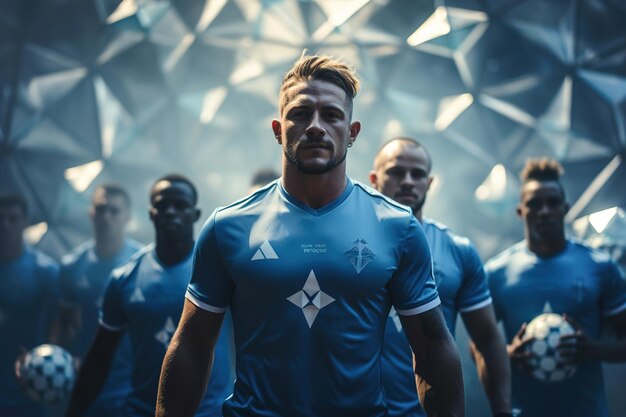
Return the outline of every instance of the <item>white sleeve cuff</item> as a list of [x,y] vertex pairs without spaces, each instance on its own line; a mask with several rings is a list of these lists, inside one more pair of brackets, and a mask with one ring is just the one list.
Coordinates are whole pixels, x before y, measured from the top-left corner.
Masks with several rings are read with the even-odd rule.
[[615,315],[625,310],[626,310],[626,301],[625,303],[621,305],[616,308],[610,310],[603,313],[606,316],[610,316]]
[[100,326],[101,326],[106,329],[106,330],[119,332],[124,330],[126,328],[123,326],[113,326],[106,323],[101,319],[99,319],[99,322]]
[[460,314],[461,313],[465,313],[478,310],[488,306],[492,304],[492,299],[493,298],[489,297],[487,299],[476,304],[463,308],[459,309]]
[[204,302],[197,298],[194,294],[187,290],[185,297],[191,302],[198,307],[204,310],[214,313],[224,313],[227,309],[227,307],[218,307],[210,305]]
[[436,307],[441,304],[440,298],[437,296],[436,298],[429,302],[423,305],[407,310],[403,310],[396,308],[397,314],[403,316],[411,316],[419,314],[432,309]]

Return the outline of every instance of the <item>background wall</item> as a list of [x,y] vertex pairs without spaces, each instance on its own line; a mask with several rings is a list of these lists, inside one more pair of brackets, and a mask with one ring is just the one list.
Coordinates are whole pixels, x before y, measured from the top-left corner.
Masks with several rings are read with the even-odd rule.
[[[133,236],[147,242],[152,235],[147,215],[147,189],[158,176],[171,171],[182,172],[198,182],[204,214],[245,194],[253,170],[266,165],[279,169],[280,151],[274,142],[269,123],[277,113],[277,94],[281,77],[303,50],[340,55],[359,69],[364,86],[356,101],[355,116],[363,122],[363,130],[349,158],[349,174],[365,183],[374,153],[384,140],[403,133],[423,141],[433,154],[436,183],[428,199],[426,214],[448,224],[452,229],[473,239],[485,259],[522,238],[520,225],[513,213],[518,191],[517,174],[527,157],[545,155],[558,158],[566,167],[565,188],[573,207],[568,218],[575,233],[611,247],[616,257],[622,257],[626,230],[622,208],[626,203],[626,168],[622,162],[626,147],[626,3],[619,0],[464,0],[442,1],[410,0],[3,0],[0,4],[0,191],[19,190],[30,200],[32,223],[29,238],[56,258],[90,235],[86,212],[92,188],[105,181],[121,182],[131,190],[134,201]],[[612,400],[624,413],[624,400],[614,396]],[[486,415],[477,405],[469,415]],[[472,399],[481,397],[473,388]]]

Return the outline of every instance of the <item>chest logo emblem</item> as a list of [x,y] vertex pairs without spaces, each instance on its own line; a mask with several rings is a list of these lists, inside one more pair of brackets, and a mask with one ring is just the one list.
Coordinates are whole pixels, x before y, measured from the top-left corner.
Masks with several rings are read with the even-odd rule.
[[162,329],[158,331],[155,335],[155,339],[163,344],[166,349],[168,348],[169,344],[174,333],[177,327],[172,318],[168,316],[164,325]]
[[264,242],[254,254],[251,260],[253,261],[267,259],[280,259],[270,244],[266,239]]
[[143,293],[139,287],[136,287],[129,301],[131,302],[142,303],[146,301]]
[[321,290],[313,270],[311,270],[302,290],[298,291],[286,299],[300,308],[301,308],[309,328],[311,328],[320,310],[335,301],[335,299]]
[[358,275],[370,262],[372,262],[376,255],[369,249],[367,241],[364,239],[359,238],[353,242],[355,246],[344,253],[344,254],[351,263],[355,269]]

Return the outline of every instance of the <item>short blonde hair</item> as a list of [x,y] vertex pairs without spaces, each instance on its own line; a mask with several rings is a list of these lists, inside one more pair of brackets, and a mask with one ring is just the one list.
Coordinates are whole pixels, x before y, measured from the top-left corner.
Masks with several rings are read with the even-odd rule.
[[279,109],[281,114],[287,103],[285,92],[287,89],[299,82],[313,79],[326,81],[336,85],[346,92],[351,104],[358,91],[360,86],[360,82],[354,69],[348,65],[333,57],[324,55],[307,55],[303,52],[302,56],[294,63],[292,67],[285,75],[281,84],[279,96]]

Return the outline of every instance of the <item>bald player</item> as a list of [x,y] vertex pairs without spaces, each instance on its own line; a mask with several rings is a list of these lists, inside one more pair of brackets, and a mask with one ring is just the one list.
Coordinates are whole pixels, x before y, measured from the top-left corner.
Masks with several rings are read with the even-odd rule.
[[[413,214],[421,224],[432,253],[435,274],[446,322],[450,332],[454,333],[457,315],[460,314],[479,355],[477,362],[478,372],[494,416],[510,416],[510,371],[504,341],[497,328],[491,299],[481,261],[474,247],[468,239],[456,235],[443,225],[423,217],[423,206],[433,179],[431,175],[432,162],[429,154],[423,145],[412,139],[400,137],[391,140],[384,144],[377,154],[370,176],[371,185],[382,193],[400,203],[412,208]],[[414,417],[426,415],[419,403],[415,390],[410,346],[402,331],[396,311],[392,309],[386,328],[382,357],[383,369],[383,381],[391,417]]]

